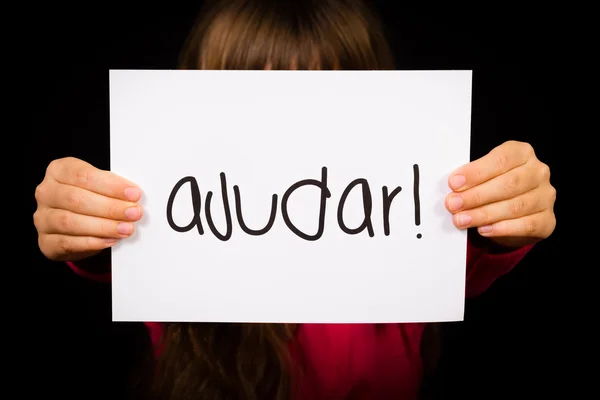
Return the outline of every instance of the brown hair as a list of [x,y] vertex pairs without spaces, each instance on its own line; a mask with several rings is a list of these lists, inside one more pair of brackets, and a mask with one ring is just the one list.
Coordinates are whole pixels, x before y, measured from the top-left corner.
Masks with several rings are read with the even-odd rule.
[[289,400],[294,390],[291,371],[292,367],[288,345],[294,334],[295,325],[283,324],[167,323],[163,342],[164,347],[155,364],[156,369],[152,397],[156,399],[234,399],[276,399]]
[[[180,69],[319,69],[372,70],[393,68],[392,56],[384,37],[382,29],[372,11],[361,0],[215,0],[204,9],[185,43],[180,60]],[[293,399],[301,374],[300,367],[291,363],[288,346],[296,328],[292,325],[259,324],[167,323],[163,340],[164,348],[156,361],[153,394],[156,399]]]
[[195,25],[185,44],[180,61],[180,69],[250,70],[259,69],[313,69],[372,70],[393,69],[393,58],[381,26],[372,9],[360,0],[225,0],[211,1]]

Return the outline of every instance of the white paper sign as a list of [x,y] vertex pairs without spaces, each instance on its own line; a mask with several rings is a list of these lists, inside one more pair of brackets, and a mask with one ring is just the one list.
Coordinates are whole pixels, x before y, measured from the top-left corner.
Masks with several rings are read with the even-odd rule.
[[427,322],[463,320],[467,232],[456,230],[444,205],[449,173],[469,161],[472,71],[110,71],[111,170],[137,183],[142,188],[145,216],[132,239],[123,240],[113,249],[112,268],[113,312],[114,321],[168,321],[354,323]]

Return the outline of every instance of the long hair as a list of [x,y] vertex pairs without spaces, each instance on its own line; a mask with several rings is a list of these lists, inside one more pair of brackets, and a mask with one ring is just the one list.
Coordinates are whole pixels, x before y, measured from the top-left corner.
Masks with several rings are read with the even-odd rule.
[[[222,0],[211,2],[205,6],[190,33],[181,52],[179,69],[210,69],[225,70],[274,69],[323,70],[328,69],[351,70],[372,70],[393,69],[393,59],[382,29],[372,10],[360,0]],[[294,337],[295,329],[294,325],[262,324],[167,323],[161,350],[155,362],[152,394],[151,398],[163,400],[204,399],[285,400],[294,399],[302,368],[290,357],[289,346]]]
[[[259,400],[266,399],[289,400],[296,391],[298,381],[293,381],[291,372],[294,368],[289,351],[289,343],[294,334],[295,326],[288,324],[236,324],[214,323],[169,323],[166,327],[163,343],[163,348],[155,363],[155,373],[151,398],[163,400],[170,399],[206,399]],[[294,376],[299,376],[299,371]]]

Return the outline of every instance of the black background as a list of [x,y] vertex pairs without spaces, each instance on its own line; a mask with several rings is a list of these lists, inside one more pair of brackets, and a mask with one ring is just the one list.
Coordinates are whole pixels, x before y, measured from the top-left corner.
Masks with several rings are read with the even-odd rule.
[[[553,236],[535,247],[514,271],[498,280],[487,293],[467,303],[466,322],[458,324],[447,324],[444,329],[444,351],[440,369],[439,391],[443,398],[487,398],[505,396],[546,395],[557,391],[564,382],[565,367],[561,360],[570,350],[560,342],[563,333],[559,325],[547,322],[565,306],[555,295],[560,279],[557,244],[561,242],[561,167],[554,148],[556,113],[551,81],[556,79],[558,65],[555,61],[562,45],[553,19],[557,13],[550,10],[497,9],[487,3],[471,8],[439,7],[432,9],[405,6],[379,1],[400,69],[473,69],[474,75],[472,142],[472,159],[479,157],[504,141],[512,139],[526,141],[533,145],[540,159],[551,166],[553,184],[558,190],[557,216],[559,223]],[[49,6],[41,10],[36,55],[44,68],[35,76],[37,93],[31,192],[42,179],[46,165],[53,159],[66,156],[80,157],[102,169],[109,169],[108,102],[108,69],[175,69],[178,51],[199,10],[199,4],[182,3],[128,10],[102,8],[83,3],[74,7]],[[144,327],[137,324],[114,324],[110,322],[110,287],[76,277],[63,264],[46,261],[37,248],[37,236],[32,225],[31,236],[36,293],[40,296],[35,306],[44,334],[38,371],[45,378],[43,388],[48,394],[86,398],[118,398],[125,373],[133,364],[145,335]],[[31,214],[35,209],[35,201],[31,195]]]

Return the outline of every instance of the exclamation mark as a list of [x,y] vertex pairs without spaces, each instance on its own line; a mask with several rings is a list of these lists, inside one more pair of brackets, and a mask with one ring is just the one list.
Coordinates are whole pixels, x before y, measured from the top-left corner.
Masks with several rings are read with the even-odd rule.
[[[413,192],[414,198],[415,222],[415,226],[419,226],[421,221],[420,214],[420,207],[419,184],[419,168],[418,164],[413,164],[414,184],[414,188]],[[416,235],[418,239],[422,238],[422,234],[420,232]]]

